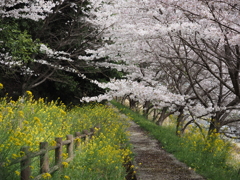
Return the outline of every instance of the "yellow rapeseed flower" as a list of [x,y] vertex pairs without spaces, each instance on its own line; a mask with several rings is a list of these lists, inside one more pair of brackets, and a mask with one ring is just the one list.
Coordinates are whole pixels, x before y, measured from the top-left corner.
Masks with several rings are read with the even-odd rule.
[[60,109],[60,112],[63,117],[64,115],[65,117],[66,113],[64,110]]
[[52,145],[50,146],[56,146],[56,144],[57,144],[55,140],[52,140],[50,144]]
[[62,162],[63,167],[66,168],[67,168],[69,164],[67,163],[69,162]]
[[68,153],[62,153],[63,158],[66,159],[68,158]]
[[24,120],[23,122],[24,124],[28,124],[30,123],[26,120]]
[[3,89],[3,85],[4,84],[0,83],[0,89]]
[[12,158],[14,159],[18,158],[18,155],[16,154],[12,154]]
[[66,175],[65,174],[64,179],[70,179],[70,177]]
[[19,171],[15,171],[15,174],[19,176],[20,176],[20,172]]
[[18,111],[19,116],[22,118],[24,118],[24,112],[22,111]]
[[77,142],[81,142],[81,139],[79,138],[75,138],[76,143]]
[[6,108],[8,113],[11,114],[13,114],[13,111],[11,107],[8,107]]
[[50,179],[52,177],[50,173],[44,173],[43,175],[42,173],[42,178],[46,179]]
[[32,92],[30,91],[26,91],[26,93],[28,96],[32,96]]
[[4,121],[3,120],[3,116],[1,112],[0,113],[0,122]]

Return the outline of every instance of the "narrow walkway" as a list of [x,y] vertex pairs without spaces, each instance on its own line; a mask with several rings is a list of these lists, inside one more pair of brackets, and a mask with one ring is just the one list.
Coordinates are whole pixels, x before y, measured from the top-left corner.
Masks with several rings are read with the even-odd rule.
[[203,177],[197,174],[192,170],[188,168],[185,164],[180,162],[172,155],[166,152],[165,150],[161,149],[160,145],[158,141],[151,138],[145,131],[140,128],[140,126],[133,122],[131,122],[131,126],[129,127],[130,137],[130,141],[133,146],[133,151],[135,155],[134,163],[136,172],[137,172],[136,176],[137,180],[205,180]]

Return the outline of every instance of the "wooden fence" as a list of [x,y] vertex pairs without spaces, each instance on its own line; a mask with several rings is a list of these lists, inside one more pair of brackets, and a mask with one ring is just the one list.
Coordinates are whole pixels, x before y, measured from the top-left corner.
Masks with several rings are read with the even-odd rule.
[[[70,162],[74,157],[74,149],[76,149],[79,145],[80,147],[80,141],[77,141],[78,138],[86,140],[87,138],[91,138],[92,135],[94,135],[95,128],[91,128],[90,131],[86,130],[83,131],[83,133],[77,132],[75,133],[75,137],[72,135],[67,135],[65,140],[63,142],[62,138],[55,138],[56,144],[57,142],[56,146],[49,146],[48,142],[40,142],[40,144],[39,151],[33,152],[29,152],[29,147],[25,146],[20,149],[20,151],[24,151],[25,155],[19,159],[18,159],[11,163],[11,165],[15,164],[20,163],[20,170],[21,168],[20,179],[23,180],[30,180],[31,174],[31,160],[32,158],[40,156],[40,174],[33,179],[37,180],[41,179],[43,174],[46,173],[52,174],[54,172],[62,168],[63,147],[66,146],[66,152],[68,155],[67,159],[64,160],[64,162]],[[50,167],[49,158],[49,152],[54,150],[55,152],[55,165],[52,167]]]

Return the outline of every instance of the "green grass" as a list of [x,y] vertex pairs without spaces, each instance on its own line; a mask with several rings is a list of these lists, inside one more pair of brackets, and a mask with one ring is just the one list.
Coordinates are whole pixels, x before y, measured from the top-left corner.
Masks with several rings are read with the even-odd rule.
[[230,166],[226,162],[229,157],[230,148],[230,144],[216,137],[213,137],[208,140],[204,139],[199,135],[200,133],[197,134],[195,130],[193,130],[184,137],[179,137],[175,135],[175,130],[174,126],[159,126],[148,120],[141,115],[135,112],[115,101],[110,102],[119,109],[123,113],[130,117],[134,121],[144,129],[148,131],[150,135],[159,141],[164,149],[175,156],[176,158],[185,163],[190,167],[203,176],[209,180],[239,180],[240,176],[238,172],[239,166],[238,168]]

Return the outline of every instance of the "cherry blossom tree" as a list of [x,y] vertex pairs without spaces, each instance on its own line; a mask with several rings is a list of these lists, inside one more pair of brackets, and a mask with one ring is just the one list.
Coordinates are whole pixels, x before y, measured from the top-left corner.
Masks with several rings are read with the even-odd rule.
[[[185,65],[185,70],[189,77],[191,86],[200,104],[205,108],[212,108],[210,124],[210,132],[215,131],[219,132],[222,126],[230,123],[239,121],[238,114],[235,110],[231,110],[234,106],[238,110],[239,102],[239,48],[236,43],[239,43],[239,21],[235,18],[239,16],[239,2],[227,1],[196,1],[195,4],[188,4],[188,2],[180,3],[173,1],[170,6],[181,10],[184,14],[184,17],[189,20],[191,24],[187,34],[184,34],[181,30],[175,33],[176,38],[180,40],[185,50],[193,53],[198,58],[192,58],[193,56],[185,55],[184,59],[188,59],[187,63],[192,62],[201,68],[201,82],[197,82],[192,76],[188,70],[189,69]],[[199,29],[193,29],[191,25],[195,25]]]
[[[239,108],[239,79],[238,75],[239,69],[239,50],[238,46],[239,40],[239,0],[227,1],[183,0],[179,1],[169,0],[148,0],[142,1],[130,0],[128,1],[105,1],[98,4],[99,9],[91,12],[92,17],[99,17],[88,21],[99,25],[102,29],[106,29],[103,33],[103,37],[110,42],[96,51],[86,51],[92,56],[84,57],[79,57],[91,63],[92,59],[108,56],[109,62],[98,64],[101,66],[108,66],[126,72],[125,81],[113,81],[106,86],[114,89],[103,96],[99,96],[98,100],[105,98],[128,95],[131,99],[145,104],[151,102],[149,107],[161,109],[160,113],[169,112],[161,115],[158,123],[161,124],[167,115],[178,112],[178,123],[180,130],[184,130],[188,124],[193,123],[200,127],[199,123],[203,120],[209,125],[209,133],[215,132],[220,132],[222,126],[239,121],[239,117],[237,109]],[[163,87],[166,93],[159,94],[155,95],[153,92],[157,91],[161,92]]]

